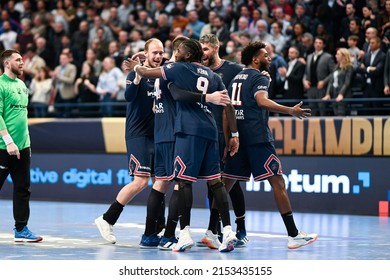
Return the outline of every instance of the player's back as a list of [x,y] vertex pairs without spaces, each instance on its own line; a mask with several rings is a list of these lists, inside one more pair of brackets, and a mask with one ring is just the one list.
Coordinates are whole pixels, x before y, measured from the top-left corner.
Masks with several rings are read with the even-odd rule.
[[[177,62],[163,67],[164,79],[171,81],[178,87],[193,92],[199,92],[204,94],[225,89],[225,87],[222,82],[221,78],[208,68],[198,63]],[[199,136],[213,140],[217,140],[217,132],[215,120],[207,104],[195,103],[186,103],[178,101],[177,103],[177,115],[175,125],[175,133],[181,133]]]
[[235,109],[238,129],[240,136],[240,141],[248,145],[265,142],[269,142],[273,141],[273,137],[268,126],[269,112],[265,109],[258,106],[255,95],[259,91],[268,91],[269,83],[268,77],[262,74],[258,70],[251,68],[245,68],[233,78],[229,86],[228,91],[233,105]]

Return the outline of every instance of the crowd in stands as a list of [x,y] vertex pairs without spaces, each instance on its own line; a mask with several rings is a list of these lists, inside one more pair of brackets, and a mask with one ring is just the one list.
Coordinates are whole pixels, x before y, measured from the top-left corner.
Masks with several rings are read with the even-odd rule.
[[[240,51],[252,40],[261,40],[267,43],[267,50],[272,55],[270,98],[290,101],[308,99],[315,115],[331,115],[342,116],[351,114],[351,98],[358,96],[364,101],[362,108],[356,107],[359,115],[388,115],[390,110],[386,98],[390,96],[390,53],[389,49],[390,31],[390,0],[187,0],[85,0],[78,1],[68,0],[8,1],[0,0],[0,50],[12,48],[20,51],[25,61],[25,70],[22,78],[31,90],[31,117],[97,117],[124,116],[124,94],[126,73],[121,67],[123,60],[142,50],[146,41],[151,38],[159,38],[164,44],[166,57],[171,57],[171,41],[178,35],[184,35],[197,40],[206,33],[216,34],[221,42],[220,57],[240,63]],[[364,102],[371,98],[372,102]]]

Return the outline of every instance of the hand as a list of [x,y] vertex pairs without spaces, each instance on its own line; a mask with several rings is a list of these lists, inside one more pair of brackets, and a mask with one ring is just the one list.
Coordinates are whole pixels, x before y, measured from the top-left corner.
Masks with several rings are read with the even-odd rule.
[[281,77],[286,77],[287,71],[286,67],[279,67],[278,69],[278,73],[279,73]]
[[390,88],[387,84],[384,88],[384,94],[386,95],[390,95]]
[[306,80],[304,80],[303,83],[304,88],[306,89],[310,89],[311,85],[310,81]]
[[140,51],[142,52],[139,52],[135,54],[130,58],[133,60],[137,60],[138,58],[138,61],[144,61],[146,60],[146,56],[144,51]]
[[227,148],[227,152],[229,152],[229,155],[232,156],[236,154],[239,148],[239,138],[237,137],[231,137],[229,140],[229,142]]
[[7,150],[8,154],[12,156],[12,155],[16,155],[18,160],[19,158],[20,160],[20,153],[18,148],[15,143],[11,143],[7,145]]
[[327,94],[321,99],[324,100],[330,100],[331,98],[329,94]]
[[337,102],[338,102],[342,101],[344,97],[343,96],[342,94],[338,94],[338,95],[335,100]]
[[310,116],[311,116],[311,109],[309,108],[304,108],[306,109],[301,108],[301,107],[303,103],[301,100],[301,102],[292,107],[292,109],[290,113],[291,115],[299,118],[300,119],[306,118]]
[[137,61],[130,58],[127,58],[129,59],[123,61],[123,69],[126,71],[132,71],[136,65],[140,65],[139,59],[138,61]]
[[206,94],[206,102],[208,102],[212,103],[216,105],[226,106],[230,104],[231,102],[229,97],[227,93],[227,90],[222,90],[224,91],[216,91],[211,94]]
[[323,89],[325,84],[326,83],[322,80],[320,81],[318,81],[317,86],[318,89]]
[[260,73],[268,77],[271,83],[272,80],[269,72],[264,70]]

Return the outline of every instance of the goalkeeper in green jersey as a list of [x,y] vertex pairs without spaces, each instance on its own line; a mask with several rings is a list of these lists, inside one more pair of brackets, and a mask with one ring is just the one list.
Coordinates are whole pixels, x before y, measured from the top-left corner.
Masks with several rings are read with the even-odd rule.
[[29,200],[30,202],[30,165],[31,159],[30,140],[28,128],[27,110],[28,102],[28,90],[24,82],[17,77],[23,73],[24,62],[19,52],[15,50],[9,49],[1,53],[1,61],[4,67],[4,72],[0,77],[0,180],[0,190],[9,174],[13,182],[13,211],[15,223],[14,238],[14,242],[38,242],[42,241],[42,237],[36,235],[29,230],[27,226],[30,213]]

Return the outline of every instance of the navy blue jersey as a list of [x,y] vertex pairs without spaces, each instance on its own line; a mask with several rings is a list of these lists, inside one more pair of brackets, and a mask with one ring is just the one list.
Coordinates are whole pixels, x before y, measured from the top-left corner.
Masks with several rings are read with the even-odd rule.
[[161,79],[156,79],[155,84],[155,120],[154,139],[155,143],[170,142],[175,141],[174,130],[176,114],[176,103],[173,98],[168,87],[169,81],[159,78]]
[[[163,79],[173,82],[177,86],[183,89],[194,92],[200,92],[204,94],[208,92],[211,93],[218,90],[225,90],[222,79],[208,68],[198,63],[192,63],[178,62],[175,63],[164,65],[162,69]],[[201,137],[216,141],[218,138],[216,123],[212,113],[207,105],[199,103],[186,103],[178,101],[176,102],[177,114],[175,125],[175,133],[182,133]]]
[[230,98],[235,109],[238,129],[240,136],[240,144],[252,145],[258,143],[271,142],[274,140],[268,125],[269,117],[269,111],[258,106],[254,95],[259,91],[268,91],[270,82],[268,77],[262,74],[258,70],[251,68],[246,68],[237,74],[230,84],[228,89]]
[[[229,85],[232,80],[239,72],[243,70],[244,66],[245,65],[238,64],[230,61],[224,60],[223,60],[221,64],[215,68],[212,68],[213,72],[217,73],[222,79],[223,83],[227,89]],[[219,133],[223,133],[223,130],[222,115],[224,107],[210,103],[210,108],[211,108],[215,118]]]
[[127,102],[126,119],[126,125],[125,138],[130,139],[135,137],[146,136],[152,137],[154,133],[154,118],[153,109],[154,85],[155,79],[150,79],[142,78],[139,84],[135,85],[133,81],[135,77],[135,72],[131,70],[126,79],[126,86],[125,97]]

